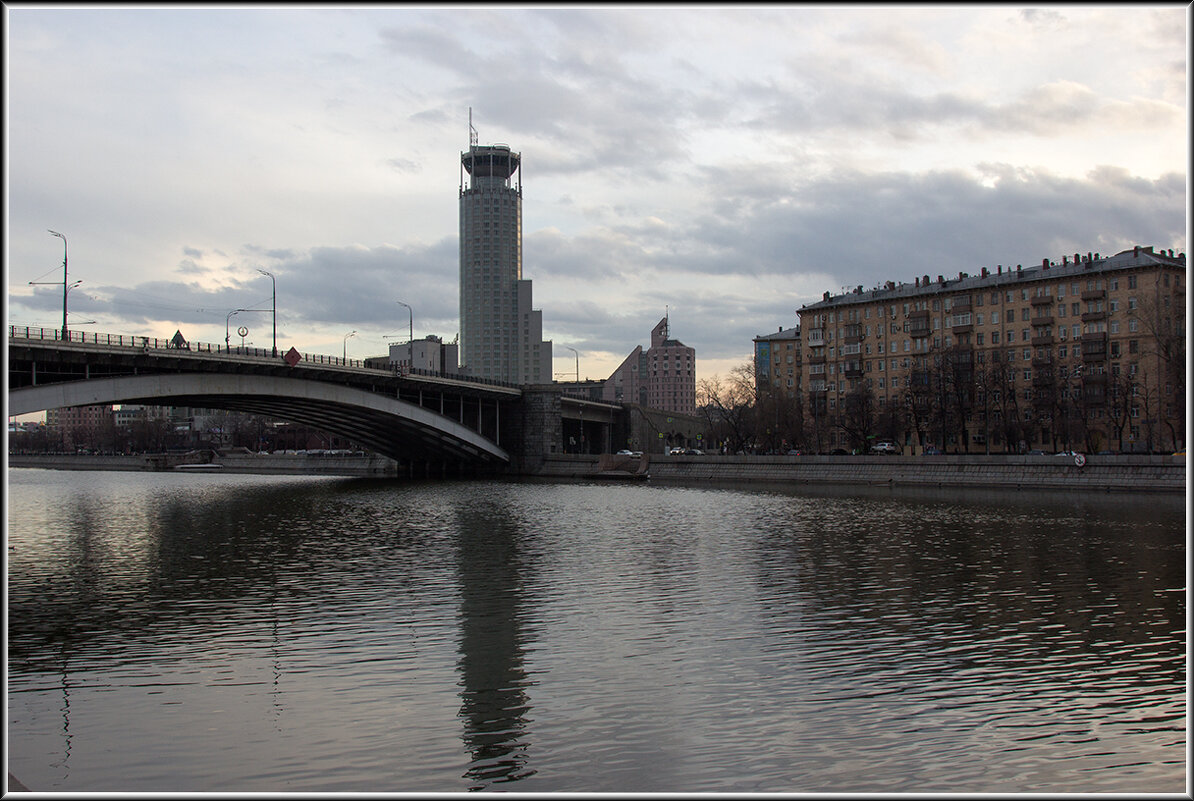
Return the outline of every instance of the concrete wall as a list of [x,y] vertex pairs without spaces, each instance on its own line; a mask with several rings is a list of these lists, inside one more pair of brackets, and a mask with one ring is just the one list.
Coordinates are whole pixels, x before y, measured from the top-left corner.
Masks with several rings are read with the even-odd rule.
[[[1048,456],[948,456],[919,457],[875,456],[651,456],[649,468],[650,482],[691,484],[732,482],[772,482],[808,484],[962,487],[989,489],[1070,489],[1107,492],[1113,491],[1185,493],[1186,487],[1185,456],[1088,456],[1085,466],[1077,468],[1072,458]],[[537,476],[564,478],[586,478],[601,467],[596,457],[549,456]]]

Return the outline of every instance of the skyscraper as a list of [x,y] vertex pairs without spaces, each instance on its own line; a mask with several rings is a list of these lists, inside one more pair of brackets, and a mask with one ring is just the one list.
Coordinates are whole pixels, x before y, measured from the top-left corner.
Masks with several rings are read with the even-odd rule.
[[531,281],[522,278],[522,218],[521,157],[504,144],[479,146],[470,113],[470,148],[461,154],[460,213],[460,366],[471,376],[522,384],[551,382],[552,342],[542,340],[542,312],[532,309]]

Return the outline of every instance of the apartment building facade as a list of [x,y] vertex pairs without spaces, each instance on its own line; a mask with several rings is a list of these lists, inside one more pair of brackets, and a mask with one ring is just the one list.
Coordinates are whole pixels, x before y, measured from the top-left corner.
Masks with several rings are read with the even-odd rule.
[[810,449],[864,451],[876,438],[896,441],[906,453],[939,450],[947,453],[1057,451],[1168,452],[1185,446],[1185,255],[1138,246],[1109,257],[1076,254],[1032,268],[982,269],[979,276],[919,276],[910,284],[888,281],[883,287],[830,296],[799,310],[803,360],[800,382],[804,432]]

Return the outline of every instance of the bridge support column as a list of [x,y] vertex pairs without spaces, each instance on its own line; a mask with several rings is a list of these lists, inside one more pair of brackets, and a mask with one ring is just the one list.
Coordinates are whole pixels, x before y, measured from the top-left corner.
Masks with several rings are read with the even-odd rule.
[[555,389],[524,387],[520,406],[518,422],[514,424],[514,440],[520,442],[520,449],[511,455],[518,463],[518,468],[526,472],[534,472],[542,466],[547,455],[563,453],[562,438],[561,393]]

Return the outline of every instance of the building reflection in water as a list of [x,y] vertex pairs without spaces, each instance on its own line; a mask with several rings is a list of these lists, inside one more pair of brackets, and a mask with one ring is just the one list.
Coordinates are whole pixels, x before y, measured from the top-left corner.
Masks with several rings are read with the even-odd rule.
[[526,629],[524,617],[532,599],[525,597],[530,567],[519,523],[497,500],[480,502],[461,517],[458,558],[461,599],[459,619],[460,633],[460,657],[458,663],[462,701],[460,716],[464,722],[463,740],[473,759],[464,777],[471,780],[470,790],[485,789],[494,784],[517,781],[537,772],[528,766],[530,699],[525,689],[532,684],[524,667]]

